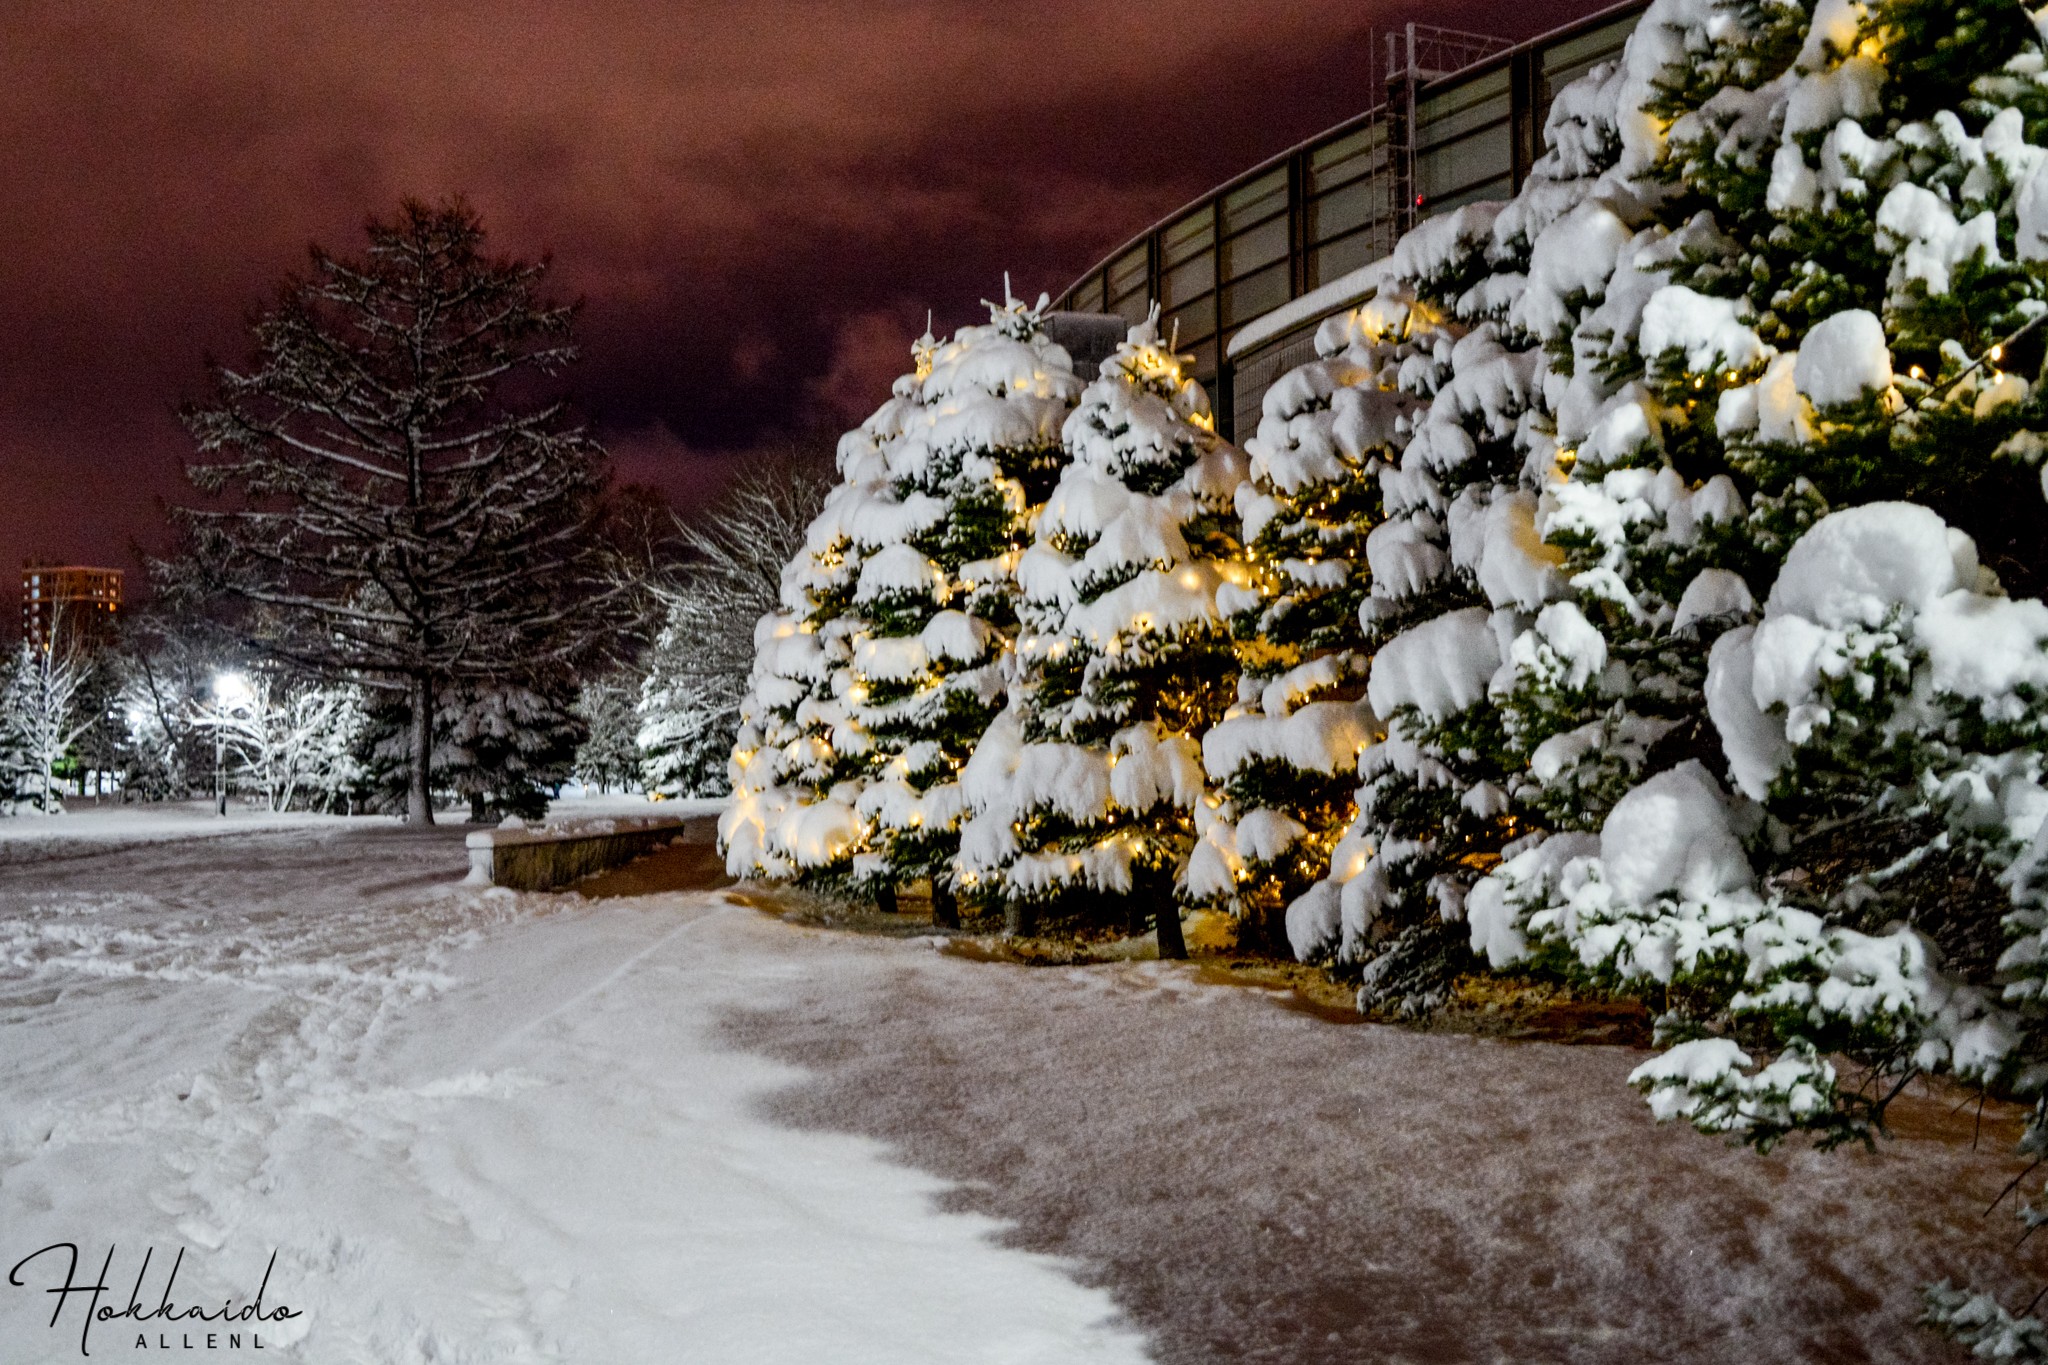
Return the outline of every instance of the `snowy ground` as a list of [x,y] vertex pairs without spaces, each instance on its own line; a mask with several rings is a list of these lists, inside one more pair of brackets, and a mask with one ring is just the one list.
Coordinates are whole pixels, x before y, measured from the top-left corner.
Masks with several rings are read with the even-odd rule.
[[[800,934],[713,893],[605,903],[452,889],[464,866],[458,831],[318,827],[120,849],[0,875],[0,1255],[7,1264],[56,1241],[81,1243],[90,1273],[116,1243],[114,1307],[124,1306],[143,1248],[188,1248],[178,1297],[206,1304],[253,1294],[272,1248],[279,1252],[266,1300],[304,1311],[265,1339],[266,1358],[316,1361],[1114,1362],[1144,1358],[1105,1292],[1080,1288],[1050,1260],[995,1245],[987,1218],[933,1210],[939,1181],[891,1161],[877,1142],[775,1126],[752,1111],[796,1070],[722,1045],[717,1022],[736,1007],[782,996],[799,974],[863,967],[872,947]],[[50,1331],[46,1288],[64,1269],[49,1257],[23,1272],[29,1288],[0,1287],[0,1359],[77,1360],[82,1300]],[[136,1354],[137,1328],[121,1321],[94,1328],[94,1356]],[[158,1261],[141,1303],[155,1303],[164,1266]]]
[[[1338,1026],[1255,991],[1203,984],[1195,968],[1147,963],[1057,971],[965,962],[923,944],[799,929],[714,892],[599,900],[460,890],[460,832],[336,823],[70,850],[63,860],[0,867],[0,1262],[76,1241],[92,1273],[115,1243],[112,1305],[125,1306],[143,1248],[186,1249],[180,1300],[246,1299],[277,1251],[265,1302],[303,1310],[250,1358],[320,1362],[1776,1361],[1953,1359],[1909,1324],[1919,1281],[1959,1273],[2018,1288],[2007,1223],[1977,1216],[2013,1169],[2000,1152],[1971,1153],[1966,1122],[1919,1105],[1913,1136],[1872,1155],[1750,1154],[1651,1121],[1621,1082],[1635,1054]],[[51,1331],[48,1257],[0,1290],[0,1360],[78,1360],[79,1301]],[[136,1356],[137,1327],[119,1320],[94,1327],[94,1358]],[[146,1324],[149,1347],[190,1334]]]

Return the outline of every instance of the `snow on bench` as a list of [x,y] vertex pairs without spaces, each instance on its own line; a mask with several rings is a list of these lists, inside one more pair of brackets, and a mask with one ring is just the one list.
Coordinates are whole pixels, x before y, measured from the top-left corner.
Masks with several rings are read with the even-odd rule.
[[471,867],[465,883],[539,891],[558,889],[589,875],[623,865],[682,835],[686,821],[680,814],[589,818],[534,824],[510,816],[497,828],[469,833],[465,838]]

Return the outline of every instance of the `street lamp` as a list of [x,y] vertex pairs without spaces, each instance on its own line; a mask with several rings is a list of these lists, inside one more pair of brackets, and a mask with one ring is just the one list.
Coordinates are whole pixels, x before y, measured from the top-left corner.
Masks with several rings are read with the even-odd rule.
[[[216,676],[211,687],[216,708],[223,710],[239,709],[247,706],[254,695],[244,673],[228,672]],[[216,742],[215,788],[217,815],[224,818],[227,814],[227,790],[225,774],[225,727],[217,723],[214,727]]]

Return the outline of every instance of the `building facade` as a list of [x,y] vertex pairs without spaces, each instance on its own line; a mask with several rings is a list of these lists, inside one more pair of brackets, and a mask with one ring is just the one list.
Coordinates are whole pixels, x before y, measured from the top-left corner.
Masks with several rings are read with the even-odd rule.
[[25,560],[22,571],[22,638],[36,649],[48,649],[58,634],[96,638],[110,631],[121,609],[124,574],[121,570],[85,566],[51,564]]
[[1542,150],[1541,136],[1555,92],[1594,66],[1618,57],[1647,0],[1629,0],[1523,44],[1415,25],[1388,37],[1386,96],[1365,112],[1241,174],[1128,241],[1077,280],[1053,305],[1058,309],[1142,319],[1155,299],[1181,350],[1196,356],[1194,373],[1209,389],[1221,431],[1239,441],[1256,430],[1263,391],[1287,370],[1311,357],[1318,322],[1359,300],[1364,284],[1346,293],[1346,280],[1390,252],[1398,237],[1419,220],[1475,200],[1511,198]]

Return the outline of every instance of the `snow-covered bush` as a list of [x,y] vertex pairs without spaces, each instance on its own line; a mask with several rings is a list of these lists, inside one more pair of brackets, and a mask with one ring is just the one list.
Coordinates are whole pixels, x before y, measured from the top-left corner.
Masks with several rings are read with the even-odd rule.
[[1175,888],[1193,847],[1199,820],[1211,814],[1199,739],[1235,699],[1237,666],[1218,589],[1245,576],[1231,503],[1246,474],[1244,454],[1215,434],[1205,394],[1159,335],[1156,318],[1135,326],[1066,420],[1062,437],[1070,460],[1037,519],[1035,540],[1017,564],[1020,628],[1010,705],[991,727],[964,772],[965,791],[974,811],[961,839],[962,883],[983,888],[1019,910],[1051,904],[1086,912],[1105,894],[1118,898],[1133,929],[1154,913],[1163,954],[1182,953]]

